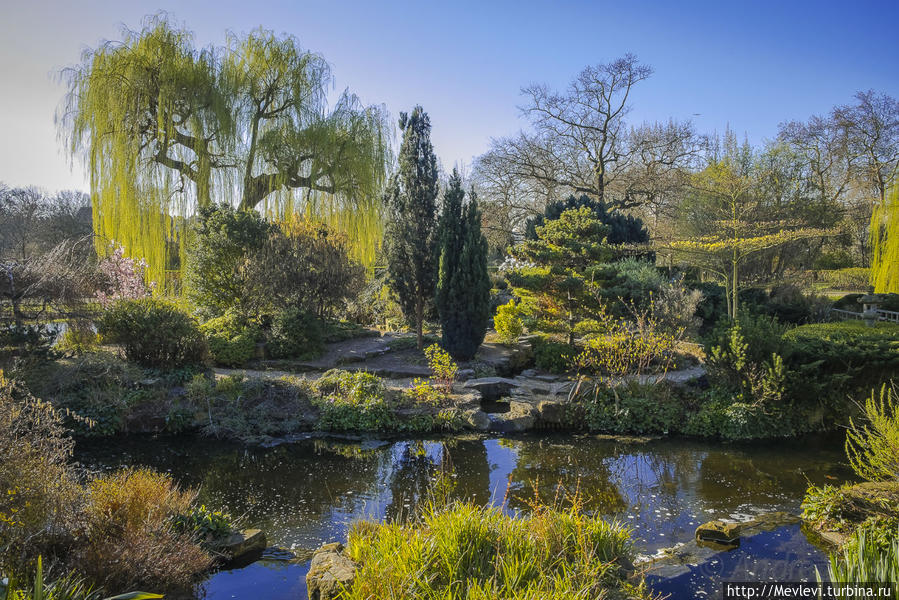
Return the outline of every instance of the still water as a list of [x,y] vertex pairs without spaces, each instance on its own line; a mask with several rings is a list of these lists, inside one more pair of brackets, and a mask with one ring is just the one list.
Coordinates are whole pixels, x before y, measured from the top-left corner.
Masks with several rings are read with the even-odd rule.
[[[266,530],[269,545],[290,550],[297,558],[288,562],[276,553],[247,567],[212,574],[201,591],[207,600],[304,599],[309,553],[323,543],[345,539],[349,523],[358,518],[398,518],[409,512],[440,470],[453,470],[458,496],[503,506],[508,511],[526,510],[536,491],[546,500],[552,499],[558,486],[579,490],[587,509],[629,524],[638,553],[647,555],[692,539],[696,526],[712,519],[742,519],[770,511],[797,512],[808,484],[840,483],[851,478],[840,437],[824,436],[777,443],[725,444],[676,439],[650,440],[609,440],[595,436],[545,435],[505,438],[478,436],[397,441],[313,439],[266,448],[179,438],[155,438],[79,444],[75,457],[90,468],[105,470],[127,465],[145,465],[171,473],[180,484],[199,488],[202,503],[243,517],[245,526]],[[797,524],[745,538],[739,549],[710,556],[665,574],[647,578],[654,589],[673,598],[718,598],[722,581],[814,580],[816,568],[826,565],[826,554],[807,540]]]

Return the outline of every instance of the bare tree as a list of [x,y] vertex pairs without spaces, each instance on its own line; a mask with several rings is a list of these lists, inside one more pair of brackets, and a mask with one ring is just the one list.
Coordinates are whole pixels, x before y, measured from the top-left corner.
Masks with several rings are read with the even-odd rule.
[[845,129],[848,140],[848,151],[862,182],[868,186],[875,199],[881,203],[885,201],[888,189],[894,184],[899,173],[899,101],[885,94],[877,94],[872,90],[855,94],[856,104],[836,107],[833,112],[833,120]]
[[507,138],[493,140],[491,150],[478,162],[522,182],[519,191],[529,194],[538,211],[547,202],[568,194],[586,194],[615,208],[631,208],[654,201],[667,192],[678,179],[673,175],[696,155],[698,139],[691,124],[674,122],[629,127],[625,119],[630,109],[630,98],[634,86],[651,75],[651,68],[638,62],[635,56],[629,54],[610,63],[584,68],[563,93],[552,91],[544,85],[532,85],[521,90],[528,101],[521,111],[532,123],[532,130]]
[[88,195],[78,191],[68,190],[52,195],[34,186],[13,188],[0,184],[0,257],[27,261],[32,255],[47,252],[63,240],[79,240],[92,233],[92,221],[90,199]]
[[23,188],[6,188],[0,192],[0,255],[12,255],[22,260],[26,260],[35,247],[38,236],[39,227],[45,216],[47,207],[44,193],[38,188],[32,186]]
[[0,262],[0,309],[5,309],[8,303],[12,322],[18,327],[22,327],[26,321],[40,320],[52,312],[54,316],[74,317],[82,315],[86,309],[86,304],[92,297],[97,288],[98,277],[95,262],[84,260],[83,245],[92,246],[92,238],[77,241],[67,240],[60,243],[48,252],[31,255],[24,259],[13,259]]

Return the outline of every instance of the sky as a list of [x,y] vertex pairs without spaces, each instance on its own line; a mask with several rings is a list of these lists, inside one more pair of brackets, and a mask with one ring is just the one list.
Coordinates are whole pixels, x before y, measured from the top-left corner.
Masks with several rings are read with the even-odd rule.
[[511,135],[527,125],[520,113],[522,87],[537,82],[562,90],[585,66],[609,62],[630,52],[654,69],[653,77],[634,88],[630,122],[691,119],[700,133],[722,132],[727,126],[756,145],[775,136],[780,122],[826,113],[835,105],[850,103],[856,91],[871,89],[899,98],[899,0],[809,1],[792,0],[642,1],[453,1],[285,1],[53,0],[0,0],[0,181],[12,186],[35,185],[51,190],[88,188],[83,165],[66,156],[53,117],[65,91],[57,76],[61,69],[78,62],[83,51],[105,40],[118,40],[122,26],[138,30],[143,16],[163,10],[195,32],[197,46],[224,43],[225,31],[244,33],[259,26],[296,36],[304,48],[320,53],[331,64],[335,82],[333,97],[347,87],[368,104],[385,104],[394,122],[399,113],[420,103],[431,116],[433,145],[444,168],[467,164],[489,148],[490,138]]

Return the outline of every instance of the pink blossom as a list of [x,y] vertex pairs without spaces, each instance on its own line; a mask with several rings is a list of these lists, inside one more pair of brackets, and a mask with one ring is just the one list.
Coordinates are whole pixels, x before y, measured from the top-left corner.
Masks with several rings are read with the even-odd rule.
[[155,286],[155,282],[145,283],[145,272],[148,265],[144,259],[137,260],[125,256],[123,246],[111,241],[110,246],[111,252],[98,266],[99,273],[104,280],[104,289],[97,290],[96,297],[102,307],[106,308],[116,301],[122,299],[135,299],[150,296]]

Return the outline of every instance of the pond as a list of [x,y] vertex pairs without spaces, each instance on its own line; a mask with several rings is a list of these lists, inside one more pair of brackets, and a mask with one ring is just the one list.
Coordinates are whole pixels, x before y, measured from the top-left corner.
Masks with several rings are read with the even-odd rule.
[[[538,485],[541,497],[551,501],[558,485],[579,490],[587,508],[631,525],[636,548],[644,556],[692,539],[696,525],[718,518],[742,519],[770,511],[798,512],[807,484],[840,483],[851,478],[839,436],[816,436],[790,441],[747,444],[724,444],[678,439],[644,440],[546,434],[503,438],[480,436],[391,441],[316,438],[265,448],[185,438],[151,438],[79,443],[75,457],[88,467],[104,471],[126,465],[146,465],[172,474],[180,484],[199,487],[201,502],[245,517],[245,525],[266,530],[269,544],[290,550],[299,560],[287,561],[275,551],[250,566],[211,574],[202,591],[208,600],[265,598],[273,600],[306,598],[305,579],[310,552],[326,541],[345,540],[348,524],[359,517],[395,518],[409,512],[441,469],[453,468],[457,495],[482,503],[494,503],[509,511],[526,510]],[[647,578],[654,589],[675,598],[720,597],[721,581],[815,580],[815,569],[826,566],[826,554],[808,540],[796,524],[746,538],[739,548]]]

